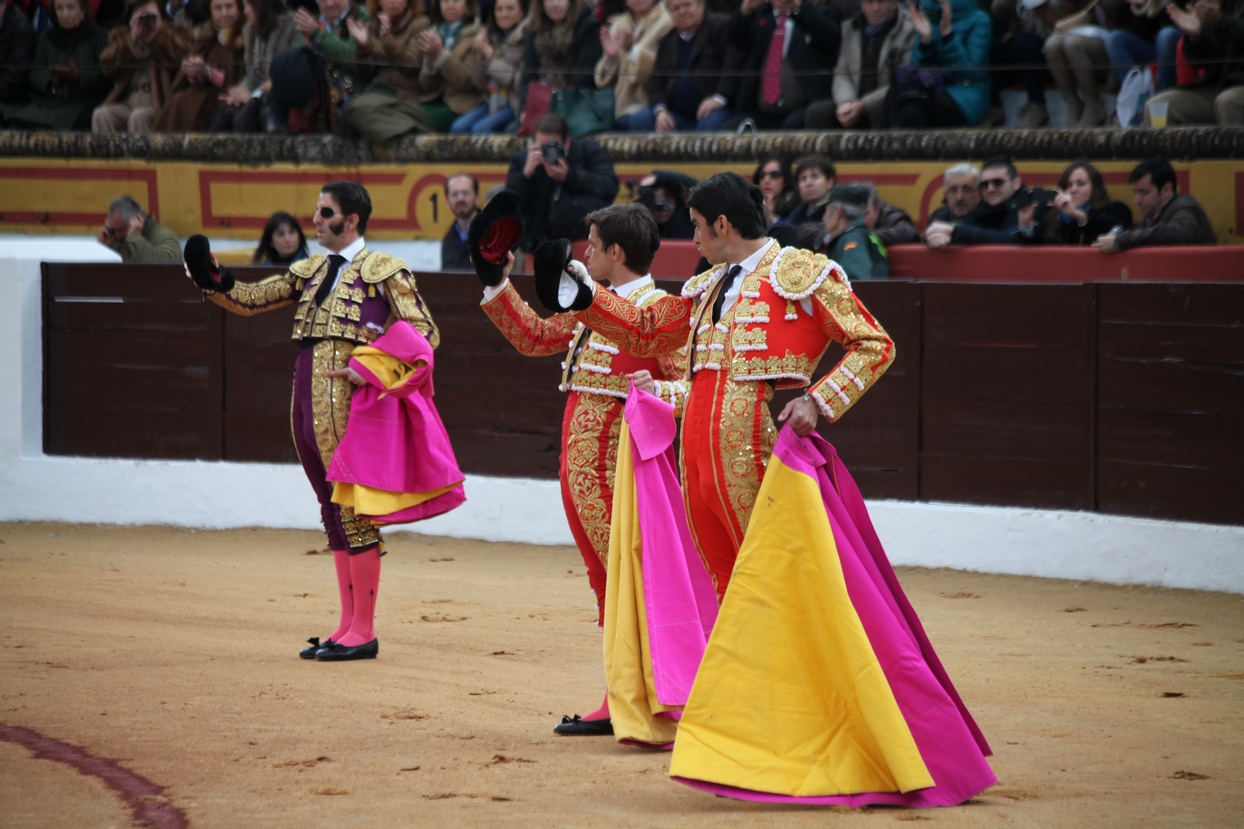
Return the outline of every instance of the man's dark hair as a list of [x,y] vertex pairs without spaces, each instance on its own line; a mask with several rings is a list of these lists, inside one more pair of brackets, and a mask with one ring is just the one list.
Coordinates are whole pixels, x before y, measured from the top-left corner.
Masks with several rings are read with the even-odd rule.
[[479,193],[479,184],[477,179],[473,176],[464,172],[460,172],[451,175],[446,178],[444,188],[447,197],[449,194],[449,183],[456,178],[465,177],[471,181],[474,192],[478,197]]
[[372,205],[368,192],[362,185],[352,181],[336,181],[325,185],[320,191],[334,198],[340,207],[343,218],[353,214],[358,215],[359,219],[357,231],[361,235],[365,232],[368,221],[372,211]]
[[797,160],[794,171],[794,176],[797,180],[802,171],[813,169],[819,169],[827,179],[836,179],[836,169],[830,159],[822,155],[813,155],[805,156]]
[[696,185],[688,194],[687,205],[702,215],[710,227],[719,216],[724,216],[744,240],[755,240],[765,236],[766,223],[763,208],[763,196],[758,188],[736,173],[725,172],[714,175]]
[[562,116],[554,113],[547,113],[538,120],[534,128],[534,133],[541,133],[558,135],[564,144],[569,136],[569,131],[568,124]]
[[611,205],[588,214],[584,219],[584,224],[589,227],[595,225],[603,247],[607,249],[615,244],[620,246],[626,258],[626,267],[633,272],[641,275],[647,273],[659,243],[659,229],[649,210],[636,203]]
[[1172,194],[1178,194],[1178,185],[1174,169],[1165,158],[1154,158],[1142,162],[1131,171],[1128,178],[1128,183],[1135,183],[1147,175],[1156,189],[1160,192],[1167,183],[1172,184]]
[[1012,161],[1009,157],[1003,156],[997,156],[986,160],[981,167],[982,172],[988,168],[992,168],[1001,167],[1006,169],[1009,179],[1015,179],[1019,174]]

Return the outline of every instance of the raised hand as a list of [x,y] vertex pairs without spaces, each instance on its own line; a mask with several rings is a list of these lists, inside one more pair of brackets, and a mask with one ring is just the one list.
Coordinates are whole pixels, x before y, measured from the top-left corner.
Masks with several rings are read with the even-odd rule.
[[908,7],[907,12],[914,29],[922,42],[926,45],[930,43],[932,31],[931,24],[923,10],[919,5],[913,5]]

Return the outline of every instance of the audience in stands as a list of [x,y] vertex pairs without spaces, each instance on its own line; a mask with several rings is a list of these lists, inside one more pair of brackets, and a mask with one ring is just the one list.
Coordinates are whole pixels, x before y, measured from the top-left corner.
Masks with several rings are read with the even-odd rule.
[[799,192],[789,165],[785,158],[773,154],[762,159],[753,174],[752,181],[761,191],[763,198],[763,205],[767,226],[782,221],[800,204]]
[[[584,239],[588,232],[582,220],[588,213],[611,204],[617,195],[619,184],[612,162],[603,148],[589,137],[572,141],[565,119],[555,114],[546,114],[536,123],[534,135],[528,147],[513,155],[505,186],[518,194],[526,226],[522,250],[530,252],[541,242],[550,238]],[[546,0],[547,4],[565,0]]]
[[123,263],[181,263],[182,257],[178,238],[174,232],[159,225],[151,215],[145,212],[141,205],[128,195],[120,195],[110,204],[107,215],[97,239],[99,243],[119,253]]
[[1100,172],[1089,161],[1077,161],[1067,167],[1060,177],[1053,202],[1041,220],[1041,232],[1044,241],[1050,244],[1084,246],[1092,244],[1099,236],[1110,235],[1130,229],[1132,225],[1132,212],[1123,202],[1111,201]]
[[1178,43],[1183,34],[1171,23],[1166,11],[1170,0],[1125,0],[1125,5],[1114,12],[1113,30],[1109,32],[1105,44],[1109,61],[1121,83],[1133,66],[1147,67],[1152,64],[1159,65],[1154,89],[1161,91],[1176,84],[1175,67]]
[[168,20],[165,11],[156,0],[130,0],[127,4],[127,23],[112,29],[107,46],[99,57],[103,73],[116,85],[92,115],[92,131],[96,133],[150,133],[158,109],[172,96],[172,85],[182,60],[189,52],[192,40],[190,31],[182,25]]
[[602,54],[599,26],[590,4],[584,0],[533,0],[527,20],[522,80],[520,93],[526,121],[535,121],[536,111],[526,116],[528,88],[536,80],[554,86],[574,87],[589,90],[595,88],[595,67]]
[[1093,244],[1103,253],[1112,253],[1142,246],[1199,245],[1213,245],[1218,242],[1208,216],[1194,197],[1179,194],[1175,173],[1169,162],[1163,159],[1151,159],[1138,165],[1128,176],[1134,192],[1134,201],[1144,217],[1136,229],[1099,236]]
[[975,0],[921,0],[920,4],[909,6],[907,13],[917,35],[910,68],[899,73],[897,82],[892,85],[898,127],[909,128],[972,126],[981,123],[988,111],[991,79],[983,67],[988,64],[992,26],[990,16],[978,7]]
[[1107,77],[1108,57],[1104,37],[1097,36],[1108,22],[1106,9],[1113,6],[1117,9],[1122,0],[1103,0],[1087,7],[1077,14],[1062,19],[1056,26],[1053,34],[1045,41],[1043,52],[1048,68],[1066,105],[1066,115],[1063,126],[1070,128],[1091,128],[1101,126],[1107,122],[1108,114],[1101,98],[1100,85]]
[[1168,125],[1215,124],[1221,126],[1244,126],[1244,0],[1222,0],[1226,8],[1220,7],[1219,0],[1200,0],[1185,10],[1173,5],[1167,7],[1171,19],[1184,37],[1184,56],[1194,65],[1205,62],[1205,75],[1188,84],[1169,90],[1151,99],[1147,108],[1159,102],[1168,104]]
[[1045,87],[1050,79],[1043,50],[1045,42],[1053,34],[1057,21],[1079,10],[1082,0],[991,0],[992,32],[990,62],[996,66],[1016,66],[1013,70],[996,71],[992,78],[992,103],[1001,111],[999,90],[1018,82],[1024,86],[1026,97],[1017,126],[1021,128],[1035,128],[1048,124],[1049,116],[1045,100]]
[[648,107],[647,88],[660,40],[674,27],[664,3],[647,0],[626,0],[627,11],[613,20],[612,24],[599,30],[603,55],[596,65],[595,82],[599,89],[610,88],[614,89],[615,111],[615,130],[627,131],[633,114]]
[[28,73],[36,47],[36,31],[21,9],[12,3],[5,3],[0,6],[0,126],[4,125],[3,113],[10,107],[15,107],[27,102],[29,93]]
[[[112,86],[100,69],[100,56],[108,41],[108,33],[91,21],[89,0],[54,0],[52,28],[40,37],[29,69],[30,97],[26,103],[4,103],[1,122],[19,128],[46,130],[89,129],[93,110],[104,100]],[[0,26],[0,38],[5,27]]]
[[474,110],[485,101],[487,86],[477,85],[475,67],[478,56],[474,47],[474,39],[484,30],[476,21],[479,12],[476,0],[430,0],[429,11],[432,27],[419,35],[422,64],[418,82],[426,94],[436,92],[436,97],[422,105],[432,121],[434,132],[447,132],[458,117]]
[[869,196],[869,188],[859,185],[838,185],[831,190],[824,214],[825,243],[826,255],[840,266],[851,280],[863,280],[885,278],[889,276],[889,266],[884,248],[867,228],[865,218]]
[[296,219],[288,212],[276,212],[268,219],[259,243],[252,257],[253,263],[257,265],[274,265],[286,267],[309,257],[308,245],[304,234]]
[[760,129],[803,129],[807,107],[821,101],[833,101],[833,70],[838,60],[841,38],[839,22],[830,8],[796,0],[744,0],[731,18],[726,32],[727,44],[743,55],[743,75],[740,80],[734,118],[727,124],[734,125],[749,121]]
[[270,66],[274,56],[295,46],[299,36],[294,24],[294,16],[280,0],[244,0],[243,10],[246,21],[242,34],[244,45],[244,70],[239,82],[228,89],[209,127],[210,131],[262,132],[269,130],[269,112],[267,93],[271,89]]
[[171,95],[158,110],[152,132],[199,132],[205,130],[212,121],[224,93],[239,82],[244,72],[243,16],[239,7],[240,0],[211,0],[210,9],[211,19],[193,30],[193,45],[189,53],[181,62],[181,66],[171,85]]
[[836,184],[836,169],[828,158],[818,155],[810,155],[797,160],[794,170],[795,178],[801,203],[792,210],[785,219],[786,223],[796,226],[805,223],[822,221],[830,192]]
[[997,157],[986,161],[982,167],[980,186],[983,203],[956,223],[933,220],[926,229],[926,242],[932,249],[951,244],[1020,244],[1038,241],[1034,218],[1045,197],[1044,193],[1026,188],[1013,164],[1007,158]]
[[657,225],[661,239],[688,240],[693,238],[695,229],[686,202],[686,195],[696,183],[695,178],[673,171],[657,170],[640,180],[635,199],[648,209]]
[[866,227],[877,240],[885,246],[914,243],[919,241],[919,232],[909,215],[899,207],[887,204],[879,195],[873,184],[864,184],[868,197],[864,217]]
[[673,29],[665,34],[659,41],[647,90],[648,105],[637,110],[632,114],[627,127],[631,132],[718,131],[731,117],[730,105],[738,87],[738,59],[726,46],[725,32],[730,18],[716,14],[705,14],[705,0],[668,0]]
[[[432,20],[423,14],[421,0],[381,0],[379,14],[365,24],[358,21],[348,21],[347,25],[356,48],[354,70],[356,80],[363,85],[349,104],[346,113],[350,127],[370,143],[382,145],[411,132],[432,133],[436,127],[428,109],[443,90],[443,83],[426,82],[420,63],[424,38],[434,29]],[[450,0],[452,7],[461,7],[464,0]],[[442,105],[439,110],[443,114],[448,110]]]
[[355,60],[357,48],[354,34],[372,19],[368,9],[347,0],[320,0],[318,18],[302,6],[295,11],[294,25],[302,37],[303,45],[275,55],[270,66],[272,86],[268,94],[272,125],[277,132],[346,131],[345,111],[356,91]]
[[861,13],[843,25],[841,51],[834,73],[831,99],[810,104],[805,117],[805,127],[811,129],[881,129],[890,121],[886,106],[889,88],[899,67],[909,63],[915,40],[915,30],[908,16],[900,13],[898,0],[861,0]]
[[521,109],[519,94],[524,51],[527,7],[526,0],[492,0],[488,26],[476,35],[472,43],[476,56],[473,66],[474,82],[477,88],[487,90],[488,98],[475,108],[459,116],[451,126],[451,132],[457,134],[473,133],[484,134],[505,131]]
[[470,223],[479,211],[478,181],[470,174],[460,173],[448,178],[445,183],[445,190],[447,205],[455,219],[443,238],[441,246],[441,271],[473,271],[467,241]]
[[966,220],[981,204],[980,182],[981,174],[979,168],[967,163],[950,166],[943,177],[943,204],[930,214],[926,228],[926,239],[932,247],[939,247],[949,243],[949,233],[938,234],[945,236],[945,240],[937,244],[930,238],[928,228],[938,223],[956,225]]

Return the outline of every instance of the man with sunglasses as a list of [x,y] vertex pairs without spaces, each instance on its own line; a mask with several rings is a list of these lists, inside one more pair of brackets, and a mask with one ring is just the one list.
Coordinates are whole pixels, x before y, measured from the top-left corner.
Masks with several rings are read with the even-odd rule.
[[980,182],[980,193],[983,203],[957,225],[946,222],[932,222],[926,230],[926,239],[930,247],[941,247],[947,244],[1024,244],[1036,240],[1034,217],[1040,206],[1047,199],[1044,191],[1026,188],[1018,172],[1010,160],[1004,157],[988,159],[983,165]]
[[320,661],[341,661],[376,657],[378,651],[374,615],[383,545],[377,525],[332,502],[333,484],[325,477],[336,449],[345,434],[353,392],[348,363],[355,346],[373,343],[394,319],[407,321],[436,348],[440,335],[408,269],[399,258],[369,250],[363,237],[373,207],[368,192],[356,182],[342,181],[327,184],[319,195],[313,220],[319,244],[328,251],[293,264],[287,272],[252,283],[234,282],[231,274],[217,265],[204,237],[191,237],[185,251],[187,272],[214,303],[235,314],[249,316],[295,304],[293,338],[298,344],[293,391],[292,426],[298,456],[317,496],[338,579],[341,614],[338,627],[324,642],[314,637],[299,656]]

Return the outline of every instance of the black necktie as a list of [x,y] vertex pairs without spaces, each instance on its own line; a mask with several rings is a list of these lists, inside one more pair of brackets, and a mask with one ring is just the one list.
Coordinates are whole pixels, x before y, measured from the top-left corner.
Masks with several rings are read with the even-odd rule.
[[713,305],[712,314],[712,320],[714,324],[720,321],[723,307],[726,296],[742,269],[742,265],[733,265],[722,282],[722,283]]
[[318,289],[315,296],[315,305],[321,306],[333,287],[336,277],[342,266],[346,261],[345,257],[337,254],[328,255],[329,267],[327,274]]

